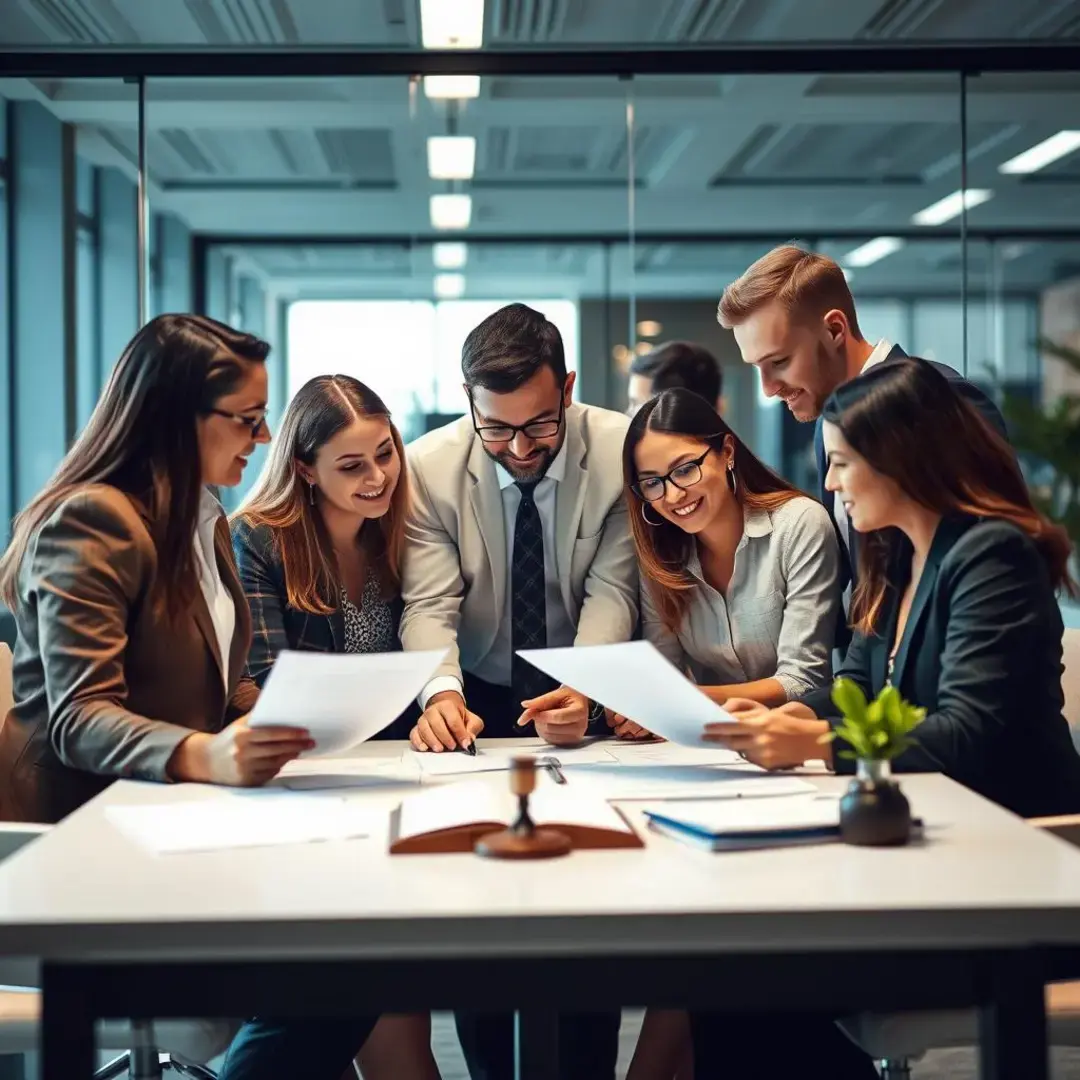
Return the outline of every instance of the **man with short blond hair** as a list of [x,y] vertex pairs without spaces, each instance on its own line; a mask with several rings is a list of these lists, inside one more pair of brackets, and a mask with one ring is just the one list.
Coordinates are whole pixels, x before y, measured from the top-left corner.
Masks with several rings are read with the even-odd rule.
[[[833,517],[847,564],[842,570],[843,579],[853,578],[856,564],[855,539],[842,503],[824,488],[827,465],[819,418],[825,401],[839,386],[863,374],[875,364],[892,362],[907,355],[899,346],[884,339],[872,343],[862,337],[851,292],[841,267],[829,257],[786,244],[763,255],[725,289],[718,306],[718,322],[732,330],[744,361],[757,367],[765,396],[781,398],[798,421],[818,420],[815,432],[815,452],[819,474],[819,498]],[[1000,412],[984,392],[951,367],[935,364],[962,397],[966,398],[1001,435],[1008,437]]]

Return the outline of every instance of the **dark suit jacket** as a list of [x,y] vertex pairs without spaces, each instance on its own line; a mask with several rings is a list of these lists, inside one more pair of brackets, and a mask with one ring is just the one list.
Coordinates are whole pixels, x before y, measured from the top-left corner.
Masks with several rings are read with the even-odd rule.
[[[232,523],[232,541],[241,582],[250,607],[253,629],[253,641],[248,655],[247,672],[259,688],[264,684],[279,653],[284,650],[339,652],[344,650],[345,635],[344,616],[339,606],[329,615],[313,614],[297,610],[288,604],[284,568],[275,540],[274,530],[266,525],[251,526],[240,518]],[[412,707],[376,737],[384,739],[406,738],[419,715],[418,707]],[[400,625],[402,606],[399,598],[392,603],[395,629]]]
[[120,777],[162,781],[173,750],[192,730],[215,732],[252,708],[259,692],[242,674],[250,636],[250,621],[234,565],[224,516],[219,523],[216,536],[218,570],[235,603],[236,624],[224,682],[219,664],[217,638],[205,600],[197,590],[190,614],[171,623],[146,600],[160,570],[145,512],[114,486],[92,485],[67,499],[33,536],[19,571],[16,617],[18,630],[13,663],[14,707],[0,730],[0,818],[11,821],[57,822]]
[[[825,507],[836,528],[841,553],[840,590],[844,589],[857,578],[858,534],[849,527],[847,536],[842,536],[834,518],[834,495],[824,487],[828,466],[822,435],[823,420],[819,418],[815,426],[814,447],[818,473],[819,499]],[[983,416],[1003,437],[1008,438],[1005,422],[995,403],[980,389],[951,367],[937,362],[927,361],[949,380],[956,392],[976,408]],[[846,648],[851,636],[846,620],[841,618],[838,622],[838,647]],[[882,363],[888,363],[907,358],[908,354],[898,346],[894,346]]]
[[[905,699],[928,710],[925,721],[913,732],[917,744],[894,760],[898,771],[939,771],[1025,817],[1080,812],[1080,763],[1062,713],[1062,618],[1045,564],[1031,539],[1020,528],[1001,520],[959,516],[944,519],[936,532],[896,656],[892,681]],[[911,547],[905,538],[896,543],[889,590],[874,635],[855,634],[838,676],[852,678],[872,700],[887,682],[888,658],[895,636],[900,598],[909,579]],[[838,724],[828,688],[802,698],[820,716]],[[853,763],[837,758],[837,769],[851,771]]]

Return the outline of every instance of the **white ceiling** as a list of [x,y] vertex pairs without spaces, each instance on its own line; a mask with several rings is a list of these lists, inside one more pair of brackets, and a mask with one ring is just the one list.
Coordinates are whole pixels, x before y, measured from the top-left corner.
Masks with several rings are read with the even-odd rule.
[[[478,138],[472,225],[446,238],[473,240],[467,272],[469,293],[602,292],[608,277],[616,291],[628,285],[631,260],[622,246],[606,261],[601,246],[560,241],[625,235],[629,225],[627,103],[633,103],[637,290],[658,295],[708,295],[768,244],[761,237],[814,239],[840,256],[859,241],[826,242],[831,234],[912,232],[911,214],[957,189],[961,183],[959,78],[914,74],[599,78],[485,77],[480,98],[455,111],[429,99],[405,78],[307,79],[155,79],[147,86],[148,155],[153,205],[181,216],[196,231],[231,237],[271,236],[278,247],[236,246],[237,254],[286,290],[399,296],[431,293],[430,249],[314,245],[315,237],[431,237],[427,197],[450,187],[427,177],[426,138],[452,129]],[[486,0],[486,47],[705,43],[764,40],[1022,39],[1080,37],[1079,0]],[[378,49],[419,47],[418,0],[0,0],[0,45],[363,45]],[[1080,117],[1080,74],[987,75],[968,82],[968,185],[993,189],[995,197],[969,214],[971,230],[1038,231],[1041,239],[998,243],[992,261],[980,244],[969,251],[973,285],[1033,290],[1080,262],[1080,243],[1048,242],[1046,235],[1080,224],[1080,153],[1028,179],[999,175],[997,166]],[[138,157],[135,88],[118,80],[39,82],[0,79],[0,95],[37,101],[77,128],[80,153],[131,172]],[[866,289],[958,290],[959,243],[929,235],[852,278]],[[643,242],[651,234],[684,237],[753,234],[751,242],[699,245]],[[543,245],[479,245],[479,239],[509,236],[559,238]],[[280,246],[291,236],[310,241],[298,250]]]

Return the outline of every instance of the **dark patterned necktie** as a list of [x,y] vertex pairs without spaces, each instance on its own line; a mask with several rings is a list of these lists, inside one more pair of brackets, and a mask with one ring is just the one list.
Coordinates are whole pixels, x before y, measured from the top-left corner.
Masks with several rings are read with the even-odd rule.
[[[519,649],[546,648],[547,642],[544,549],[542,523],[534,498],[537,481],[516,483],[521,496],[515,522],[511,575],[511,684],[516,702],[539,696],[556,686],[555,682],[517,655]],[[520,729],[523,734],[530,734],[524,729]]]

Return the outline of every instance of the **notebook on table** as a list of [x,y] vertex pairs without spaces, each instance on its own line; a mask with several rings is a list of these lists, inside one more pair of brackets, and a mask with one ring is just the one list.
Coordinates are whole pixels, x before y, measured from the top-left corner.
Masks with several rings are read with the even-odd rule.
[[[505,772],[460,782],[430,787],[405,798],[391,816],[389,849],[392,854],[471,852],[478,838],[509,826],[517,817],[518,799],[510,792]],[[556,784],[543,770],[537,774],[536,788],[529,800],[530,815],[536,826],[549,826],[568,835],[575,849],[640,848],[644,843],[619,810],[594,793],[575,789],[571,784]]]
[[837,798],[791,795],[777,798],[684,800],[653,804],[643,810],[652,828],[665,835],[716,851],[821,843],[839,839],[839,804]]

